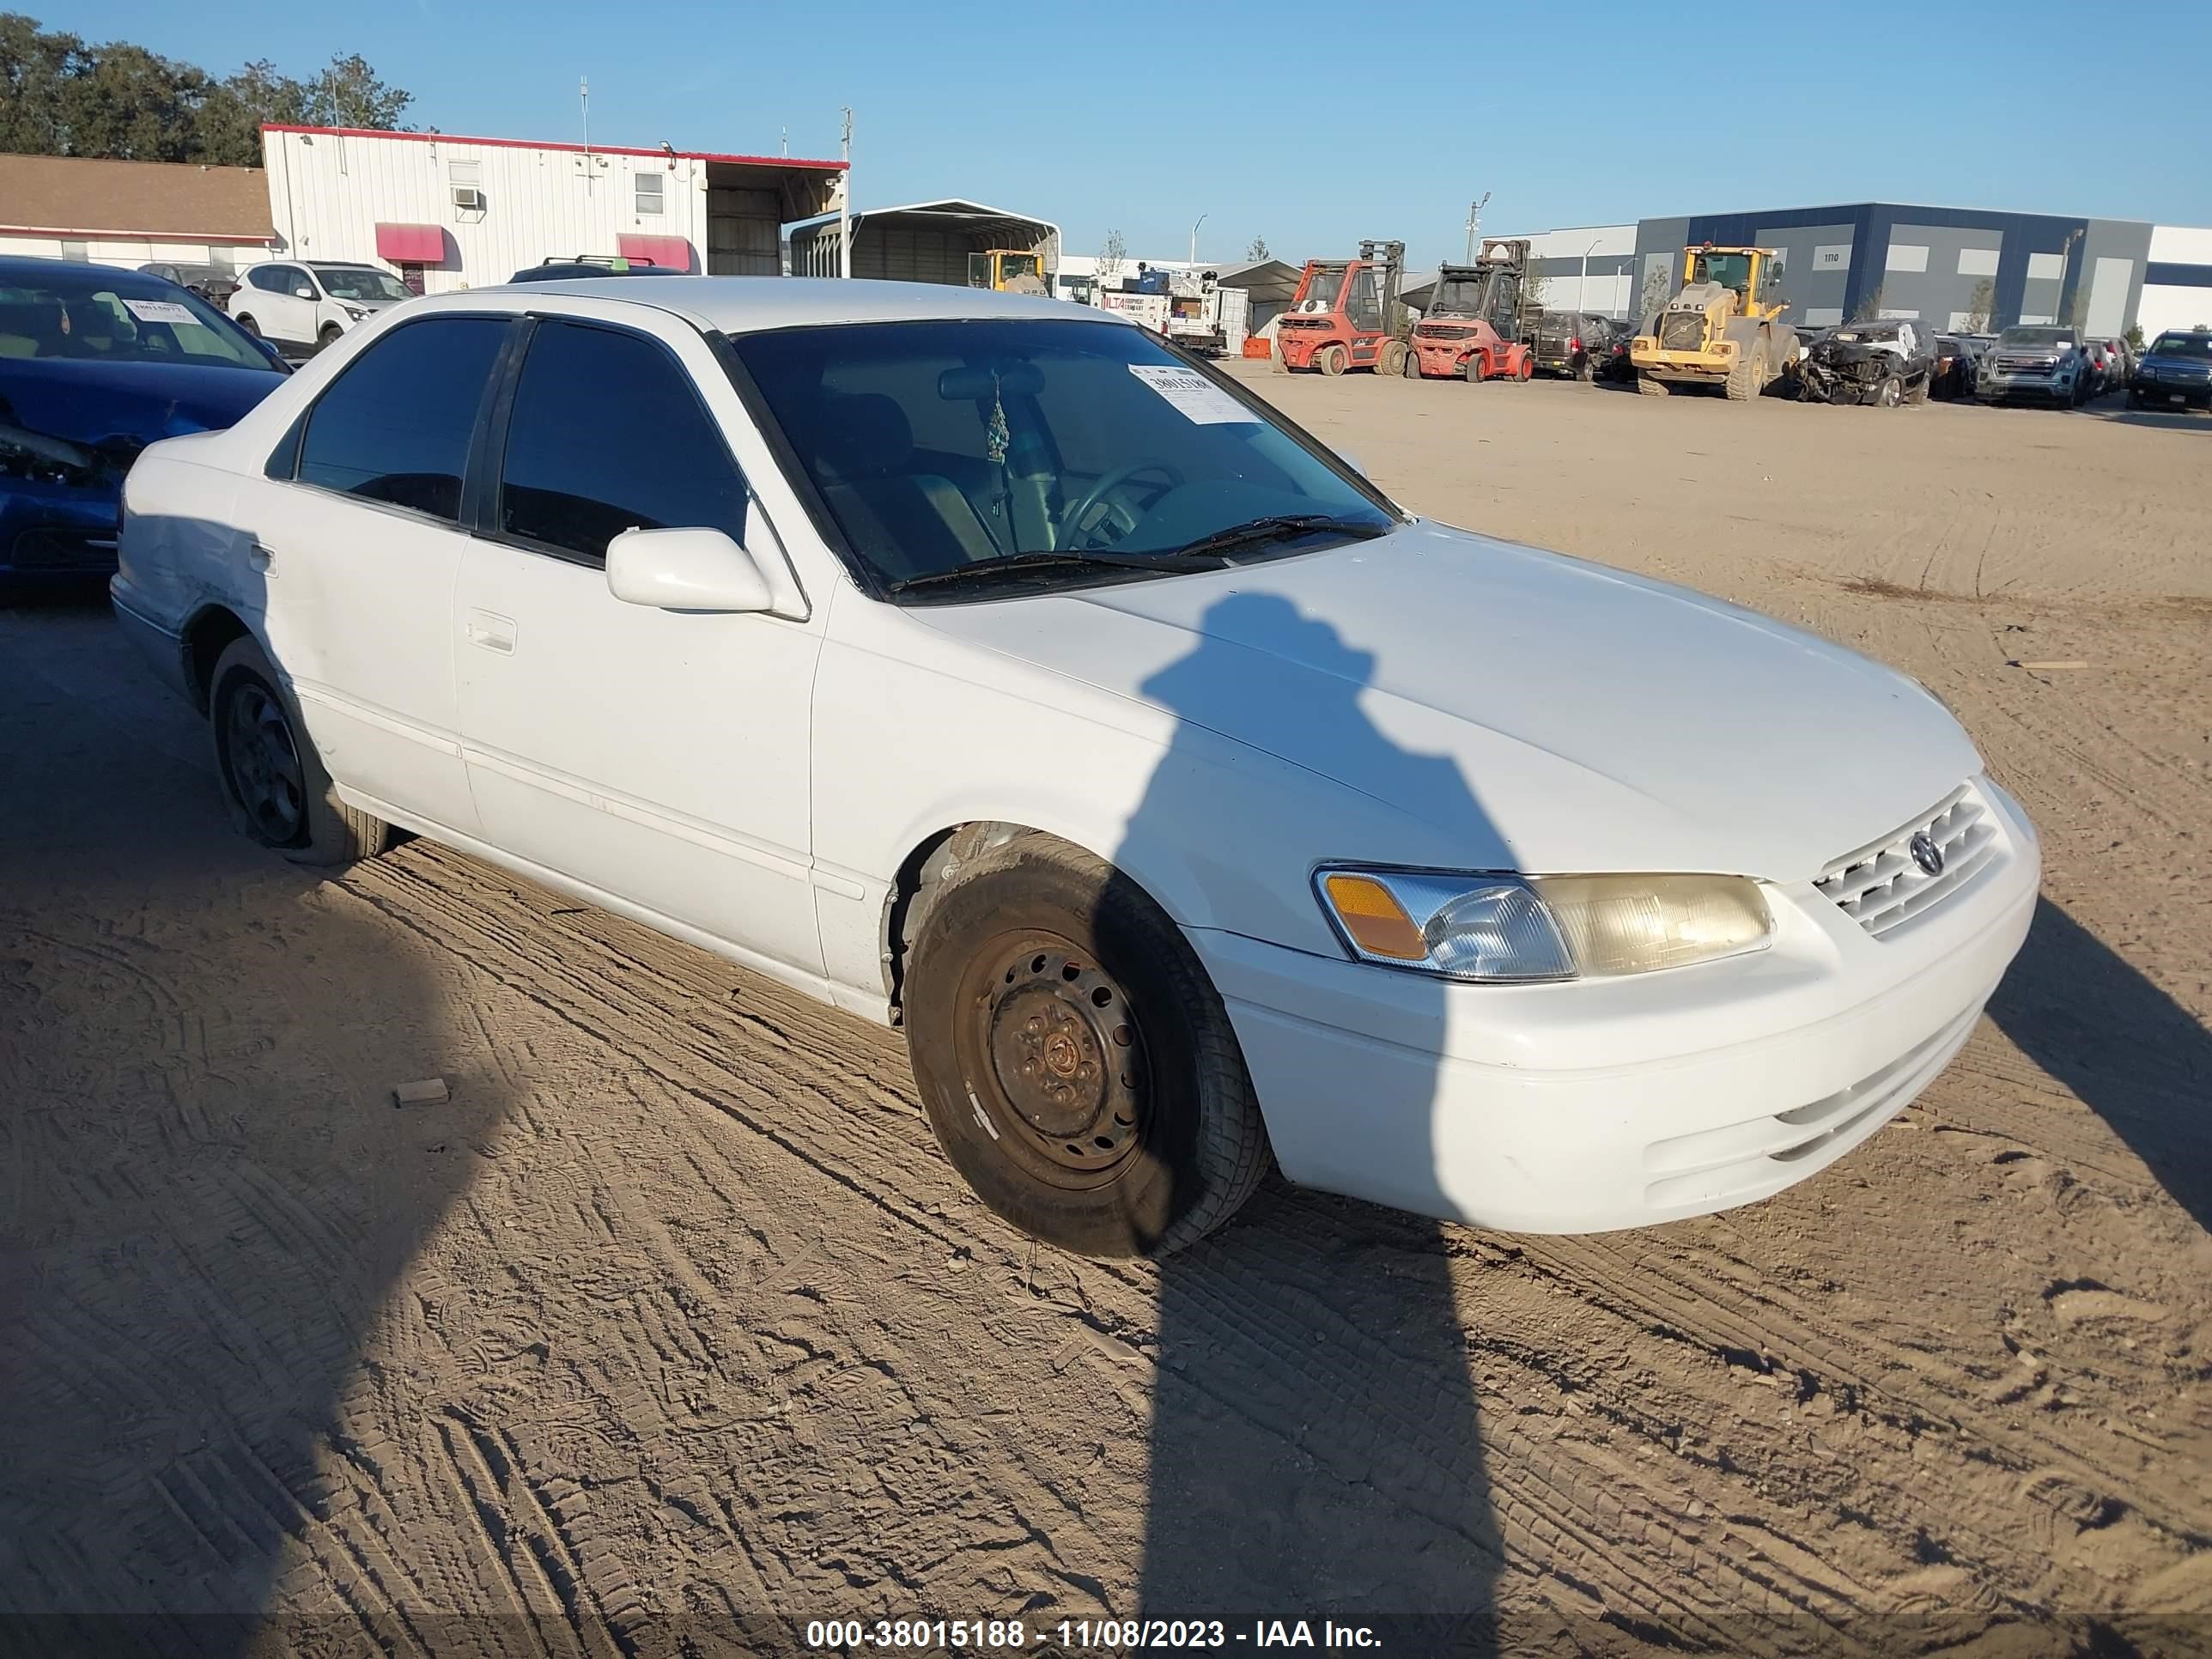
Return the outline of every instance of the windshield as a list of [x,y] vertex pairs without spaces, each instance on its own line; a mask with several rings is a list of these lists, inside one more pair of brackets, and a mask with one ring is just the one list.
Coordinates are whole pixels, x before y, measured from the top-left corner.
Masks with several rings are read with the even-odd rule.
[[1001,256],[1002,281],[1019,276],[1041,275],[1041,263],[1038,256],[1029,254],[1006,254]]
[[[1062,581],[1141,577],[1199,541],[1266,518],[1311,515],[1370,535],[1397,521],[1365,488],[1216,380],[1172,356],[1154,334],[1130,325],[1082,320],[988,319],[824,326],[739,336],[732,343],[849,547],[884,587],[996,559],[1063,556]],[[1326,532],[1309,529],[1235,554],[1238,562],[1310,550]],[[1098,569],[1072,568],[1084,555],[1100,557]]]
[[269,358],[238,326],[188,289],[108,268],[81,264],[41,275],[35,283],[0,283],[0,362],[13,358],[196,364],[276,372]]
[[410,293],[398,279],[382,271],[363,267],[336,267],[319,266],[313,268],[331,297],[360,302],[398,302],[412,297]]
[[2212,333],[2194,332],[2187,334],[2169,333],[2160,335],[2151,349],[2152,352],[2160,356],[2212,359]]
[[1729,289],[1741,291],[1747,288],[1749,281],[1750,256],[1745,254],[1700,253],[1693,260],[1691,281],[1695,282],[1713,282]]
[[2008,328],[2000,337],[1999,344],[2010,347],[2071,348],[2075,337],[2065,328],[2033,325]]
[[1441,280],[1436,286],[1428,313],[1471,317],[1480,315],[1484,296],[1485,281],[1480,277],[1455,278]]
[[1304,297],[1293,306],[1294,310],[1310,312],[1327,312],[1334,307],[1344,281],[1346,271],[1341,267],[1334,269],[1317,269],[1311,271],[1305,284]]

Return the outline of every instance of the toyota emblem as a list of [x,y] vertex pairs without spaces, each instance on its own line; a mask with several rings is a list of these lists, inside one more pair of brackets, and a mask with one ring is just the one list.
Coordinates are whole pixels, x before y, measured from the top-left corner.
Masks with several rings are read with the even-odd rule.
[[1939,877],[1946,867],[1943,849],[1926,831],[1913,834],[1908,844],[1908,849],[1915,863],[1928,877]]

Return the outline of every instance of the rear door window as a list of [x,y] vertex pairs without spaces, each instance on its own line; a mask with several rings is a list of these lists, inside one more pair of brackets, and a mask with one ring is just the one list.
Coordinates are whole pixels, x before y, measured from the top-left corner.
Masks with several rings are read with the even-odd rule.
[[498,526],[506,534],[592,562],[602,562],[611,538],[630,528],[714,528],[743,544],[749,495],[743,476],[684,368],[659,342],[626,331],[562,320],[544,320],[535,329],[516,388],[506,443],[498,504]]
[[365,349],[313,406],[302,438],[296,476],[301,482],[449,521],[458,521],[469,453],[491,376],[510,325],[504,318],[439,316],[400,327]]

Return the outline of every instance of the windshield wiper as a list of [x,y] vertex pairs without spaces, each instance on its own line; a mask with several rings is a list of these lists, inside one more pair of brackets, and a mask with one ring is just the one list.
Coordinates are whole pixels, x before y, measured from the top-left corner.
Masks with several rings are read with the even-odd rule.
[[886,591],[895,593],[933,586],[957,585],[1006,576],[1054,571],[1127,570],[1156,573],[1185,573],[1221,568],[1224,559],[1185,550],[1156,554],[1118,554],[1104,552],[1034,551],[979,560],[942,570],[924,573],[892,581]]
[[1222,556],[1234,550],[1319,532],[1337,533],[1356,539],[1368,539],[1384,535],[1391,526],[1316,513],[1267,515],[1217,531],[1188,544],[1179,550],[1182,556]]

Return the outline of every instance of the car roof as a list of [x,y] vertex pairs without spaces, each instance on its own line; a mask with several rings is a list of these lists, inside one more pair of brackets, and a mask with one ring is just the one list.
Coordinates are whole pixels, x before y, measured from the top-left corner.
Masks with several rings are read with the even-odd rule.
[[16,255],[0,255],[0,279],[14,278],[28,283],[51,278],[58,272],[100,272],[145,284],[166,288],[170,284],[136,267],[98,262]]
[[959,320],[997,318],[1096,321],[1115,325],[1137,325],[1121,313],[1077,306],[1065,301],[935,283],[805,277],[673,276],[649,284],[612,283],[599,278],[539,282],[465,290],[440,299],[480,306],[491,295],[507,295],[517,308],[561,294],[602,303],[639,305],[683,316],[698,325],[732,335],[800,326],[910,320]]

